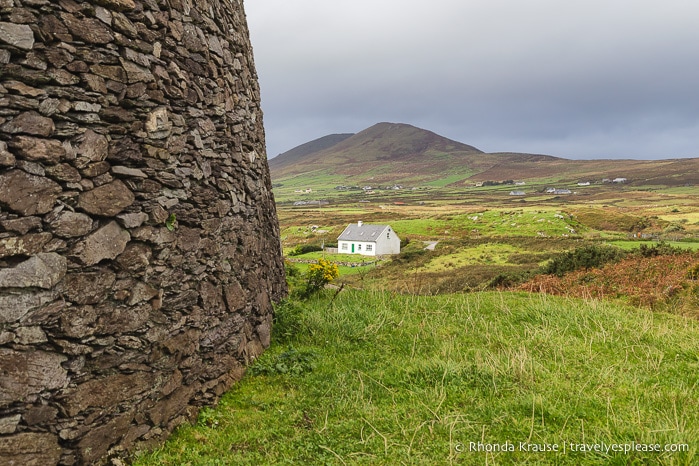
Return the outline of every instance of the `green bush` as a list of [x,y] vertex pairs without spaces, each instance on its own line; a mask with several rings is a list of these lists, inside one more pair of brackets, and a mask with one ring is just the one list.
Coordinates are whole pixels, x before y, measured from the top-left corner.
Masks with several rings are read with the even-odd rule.
[[515,271],[513,272],[505,272],[497,274],[487,285],[487,289],[507,289],[525,282],[532,277],[532,271]]
[[664,233],[668,233],[679,232],[685,231],[685,227],[678,223],[672,223],[663,230]]
[[681,248],[672,246],[664,242],[660,242],[660,243],[649,246],[642,244],[639,248],[637,254],[645,258],[669,255],[675,255],[680,254],[687,251]]
[[394,257],[393,261],[398,264],[410,264],[418,261],[421,259],[425,260],[428,255],[428,251],[427,251],[422,248],[418,249],[405,249],[401,251],[399,255]]
[[611,246],[589,245],[557,255],[547,264],[542,269],[542,273],[545,274],[561,276],[569,272],[584,269],[596,268],[608,263],[617,262],[626,257],[628,253],[619,248]]
[[322,251],[323,249],[321,245],[315,244],[306,244],[302,245],[298,245],[287,255],[292,256],[297,256],[312,252]]

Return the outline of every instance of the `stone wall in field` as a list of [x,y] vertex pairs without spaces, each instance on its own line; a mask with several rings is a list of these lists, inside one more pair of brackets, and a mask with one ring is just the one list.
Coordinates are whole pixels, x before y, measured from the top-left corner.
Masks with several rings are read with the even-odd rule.
[[242,0],[0,0],[0,465],[95,464],[161,441],[174,427],[195,416],[199,406],[211,404],[242,375],[245,364],[269,346],[273,303],[286,293],[276,217],[266,159],[259,94]]

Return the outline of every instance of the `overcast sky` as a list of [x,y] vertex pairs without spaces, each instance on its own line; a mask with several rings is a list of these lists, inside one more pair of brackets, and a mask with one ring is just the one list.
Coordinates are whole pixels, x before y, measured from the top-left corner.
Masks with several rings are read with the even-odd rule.
[[382,121],[409,123],[489,152],[507,151],[548,154],[569,158],[656,158],[699,157],[699,0],[247,0],[245,5],[261,88],[269,158],[313,139],[334,133],[354,133]]

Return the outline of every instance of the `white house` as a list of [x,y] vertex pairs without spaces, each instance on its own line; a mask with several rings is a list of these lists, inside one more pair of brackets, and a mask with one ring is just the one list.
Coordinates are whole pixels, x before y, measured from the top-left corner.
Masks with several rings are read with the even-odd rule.
[[345,254],[359,254],[369,256],[400,254],[400,239],[395,233],[389,225],[379,225],[365,224],[361,221],[348,225],[338,238],[338,253]]
[[546,193],[551,193],[559,195],[566,194],[572,194],[572,191],[568,190],[570,189],[552,188],[548,188],[546,191]]

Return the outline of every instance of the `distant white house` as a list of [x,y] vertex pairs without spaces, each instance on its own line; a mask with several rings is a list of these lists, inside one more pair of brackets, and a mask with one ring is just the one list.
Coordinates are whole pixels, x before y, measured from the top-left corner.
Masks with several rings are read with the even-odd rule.
[[366,224],[361,221],[348,225],[338,238],[338,253],[343,254],[359,254],[369,256],[391,255],[400,253],[400,239],[395,233],[389,225],[380,225]]
[[508,194],[511,196],[525,196],[526,194],[526,192],[519,190],[514,190],[516,191],[512,191]]
[[627,178],[625,178],[619,177],[621,178],[616,178],[611,181],[614,183],[625,183],[627,182]]
[[568,189],[552,188],[547,188],[546,193],[554,194],[559,195],[563,195],[572,194],[572,191]]

